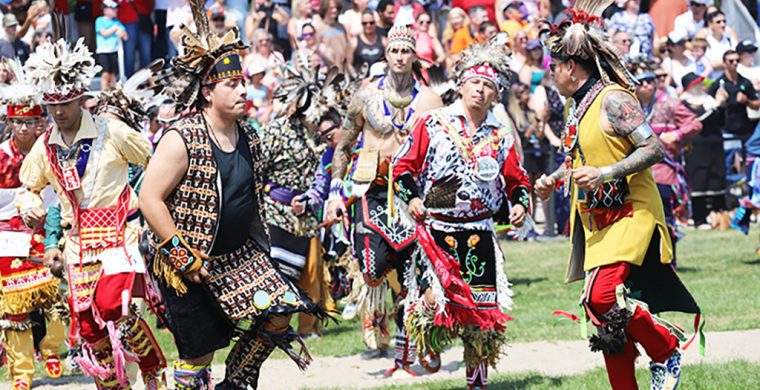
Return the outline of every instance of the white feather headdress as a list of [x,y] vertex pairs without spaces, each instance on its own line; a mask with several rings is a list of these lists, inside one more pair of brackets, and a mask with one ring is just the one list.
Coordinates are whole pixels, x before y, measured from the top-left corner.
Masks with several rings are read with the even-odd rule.
[[42,101],[40,92],[35,85],[31,84],[28,79],[19,60],[17,59],[4,59],[3,61],[9,72],[13,74],[13,82],[10,84],[0,84],[0,104],[7,105],[24,105],[31,106],[40,105]]
[[37,87],[43,96],[43,102],[54,104],[69,102],[82,96],[89,88],[91,81],[101,69],[95,62],[92,54],[84,43],[84,39],[80,38],[73,47],[63,38],[55,42],[49,42],[39,46],[35,52],[31,54],[24,67],[28,80]]
[[469,69],[483,65],[489,66],[495,70],[498,75],[498,84],[500,88],[509,88],[509,83],[511,52],[506,45],[509,38],[508,34],[504,33],[499,33],[487,42],[471,44],[467,49],[462,52],[455,65],[454,70],[458,83],[463,82],[465,74]]

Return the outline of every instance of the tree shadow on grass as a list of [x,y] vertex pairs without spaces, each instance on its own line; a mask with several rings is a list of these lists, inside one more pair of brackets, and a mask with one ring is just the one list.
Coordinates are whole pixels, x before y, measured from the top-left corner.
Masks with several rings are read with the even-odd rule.
[[751,260],[743,260],[742,263],[748,265],[760,265],[760,259],[755,259]]
[[[543,376],[539,374],[531,374],[517,378],[494,378],[493,380],[489,379],[488,388],[501,390],[512,389],[523,389],[532,386],[538,386],[548,388],[555,388],[561,385],[564,379],[560,378]],[[461,386],[453,386],[448,389],[452,390],[457,389],[461,389]]]
[[676,271],[678,273],[692,273],[700,271],[700,268],[692,267],[677,266]]
[[65,375],[61,377],[56,379],[52,379],[47,377],[37,378],[34,379],[34,387],[42,386],[46,385],[54,387],[67,385],[80,384],[84,385],[91,384],[95,384],[94,379],[83,375]]
[[547,277],[543,277],[533,278],[527,277],[529,278],[516,278],[508,280],[514,285],[528,285],[528,286],[534,283],[538,283],[541,282],[546,281],[549,279]]

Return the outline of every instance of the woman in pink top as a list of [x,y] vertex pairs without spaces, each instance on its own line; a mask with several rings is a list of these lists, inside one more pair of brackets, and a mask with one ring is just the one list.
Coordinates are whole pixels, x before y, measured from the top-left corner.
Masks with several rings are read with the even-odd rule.
[[436,36],[432,36],[429,32],[432,19],[428,13],[422,12],[416,19],[416,51],[417,57],[421,60],[423,76],[428,83],[427,68],[441,64],[445,60],[446,56],[441,43]]

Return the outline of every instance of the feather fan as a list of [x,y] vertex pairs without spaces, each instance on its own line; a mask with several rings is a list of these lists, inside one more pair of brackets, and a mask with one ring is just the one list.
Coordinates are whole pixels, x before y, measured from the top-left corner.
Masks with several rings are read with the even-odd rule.
[[462,184],[462,179],[457,176],[447,176],[436,181],[432,184],[430,189],[425,197],[424,204],[425,208],[429,210],[450,210],[456,207],[457,193]]

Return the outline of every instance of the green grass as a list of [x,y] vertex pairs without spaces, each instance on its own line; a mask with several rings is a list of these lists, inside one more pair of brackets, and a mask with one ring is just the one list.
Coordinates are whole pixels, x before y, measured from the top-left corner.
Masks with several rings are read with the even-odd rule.
[[[760,261],[755,257],[754,248],[758,241],[756,230],[746,237],[734,231],[706,232],[687,230],[687,236],[678,243],[679,274],[705,312],[708,331],[740,330],[760,328],[760,307],[756,304],[760,289],[756,276],[760,270]],[[570,243],[502,242],[507,259],[505,265],[508,278],[513,284],[515,308],[510,314],[517,320],[510,322],[508,334],[512,343],[546,340],[566,340],[579,338],[578,327],[569,321],[551,316],[554,309],[579,313],[577,304],[581,287],[581,283],[563,284]],[[355,354],[364,350],[359,319],[328,324],[321,339],[307,340],[311,353],[316,356],[341,356]],[[164,330],[155,333],[169,361],[177,358],[171,334]],[[674,320],[688,329],[692,319],[687,315],[669,314],[665,318]],[[223,364],[227,350],[217,352],[214,360],[215,364]],[[1,368],[0,378],[6,378],[7,369]],[[276,352],[273,358],[285,358],[284,354]]]
[[[741,361],[721,364],[701,364],[686,366],[683,371],[680,388],[695,390],[708,390],[719,389],[723,390],[756,389],[760,387],[760,364]],[[609,386],[606,376],[606,372],[600,368],[579,375],[555,377],[545,376],[536,372],[512,375],[493,375],[489,380],[489,389],[539,389],[608,390]],[[463,387],[464,379],[460,380],[453,379],[405,386],[391,385],[375,388],[386,390],[404,390],[413,389],[440,390],[459,389]],[[638,383],[640,388],[648,388],[650,376],[648,369],[639,369],[636,374]]]

